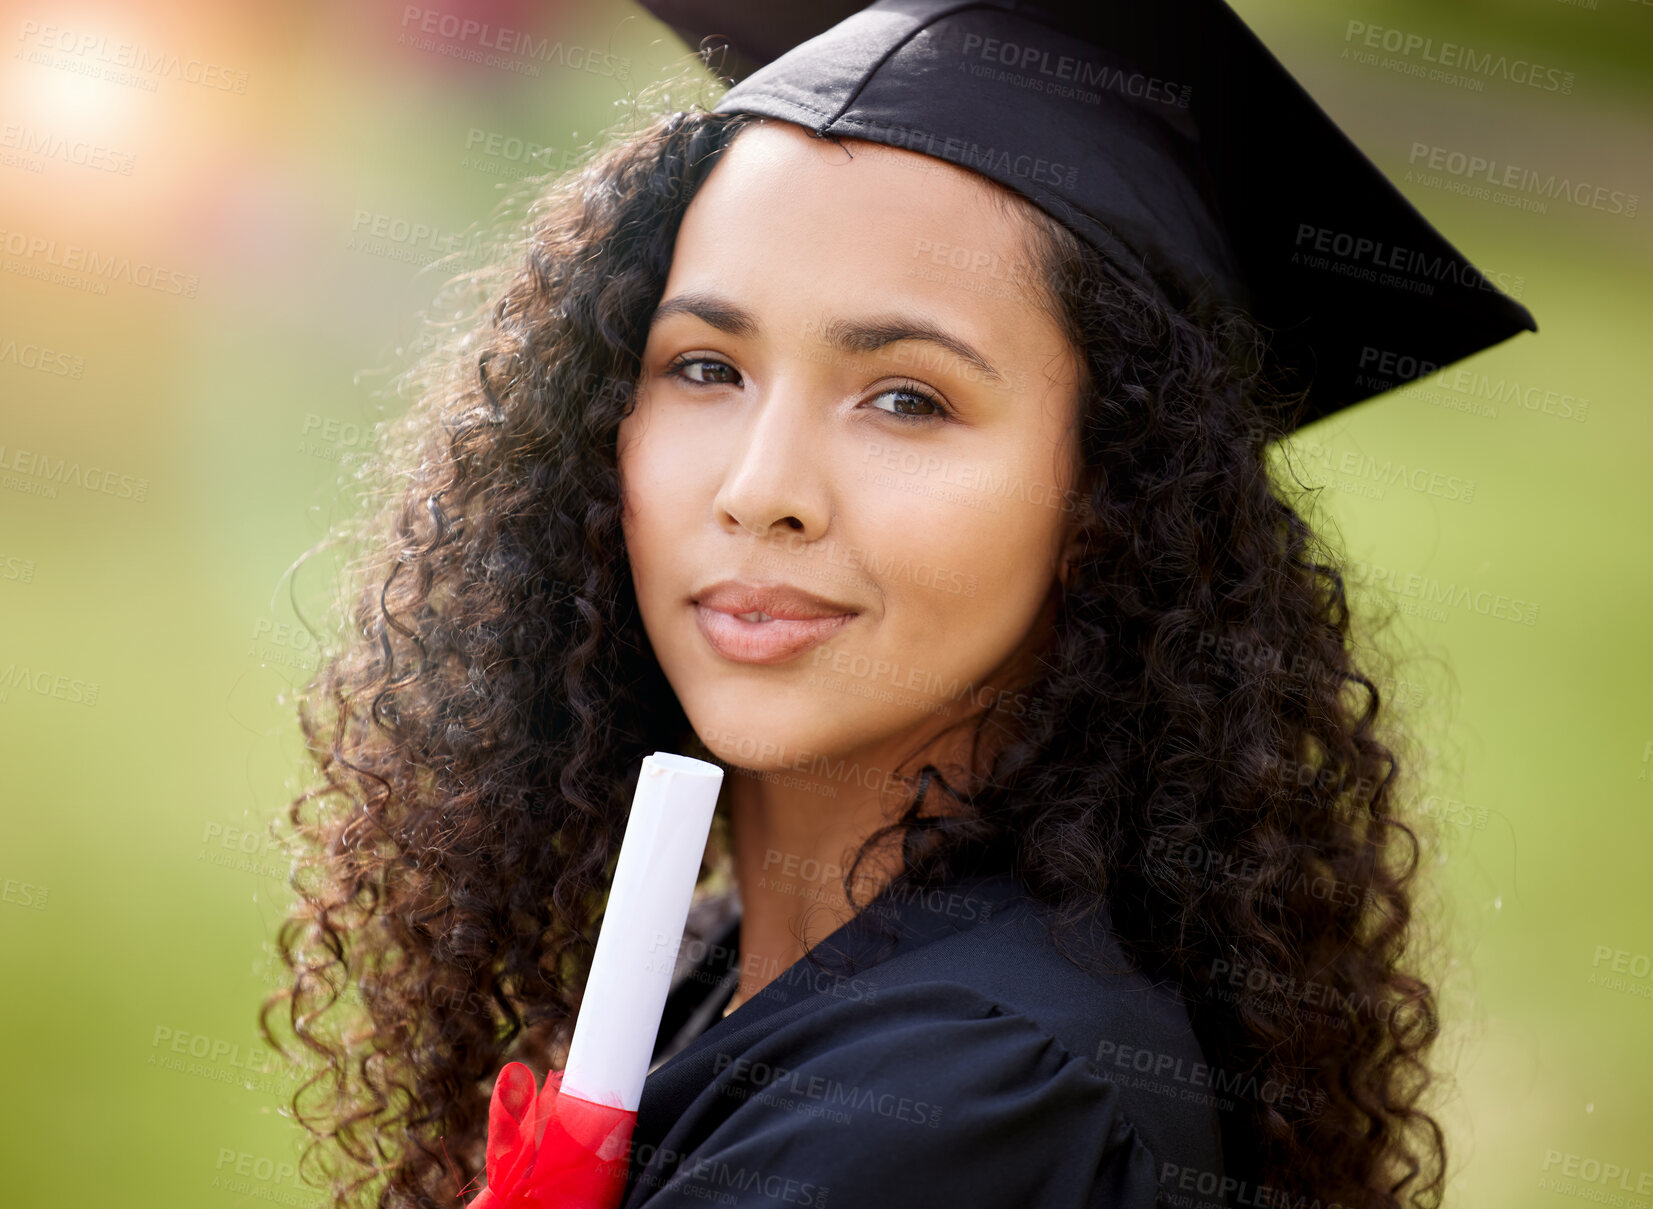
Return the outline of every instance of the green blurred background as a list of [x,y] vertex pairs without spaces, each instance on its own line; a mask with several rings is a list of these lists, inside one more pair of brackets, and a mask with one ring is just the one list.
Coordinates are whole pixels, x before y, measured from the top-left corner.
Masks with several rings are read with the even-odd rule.
[[[279,1111],[291,1084],[259,1043],[254,1012],[277,976],[269,945],[287,898],[287,859],[265,836],[304,770],[289,693],[315,659],[295,606],[315,618],[332,595],[326,559],[289,574],[294,559],[354,504],[353,462],[371,450],[373,425],[402,407],[390,387],[443,277],[519,178],[570,163],[683,55],[662,25],[621,0],[209,4],[202,0],[0,5],[0,534],[0,969],[0,1205],[21,1206],[317,1204],[290,1173],[300,1133]],[[1653,307],[1653,2],[1336,3],[1241,0],[1236,6],[1318,100],[1477,265],[1514,276],[1542,329],[1302,433],[1296,462],[1325,487],[1315,516],[1357,561],[1354,588],[1406,659],[1396,672],[1429,762],[1412,789],[1434,829],[1425,913],[1442,972],[1452,1205],[1516,1209],[1652,1203],[1653,1081],[1653,706],[1649,702],[1653,414],[1645,365]],[[1604,186],[1622,200],[1583,207],[1518,189],[1480,197],[1420,168],[1420,145]],[[1372,29],[1470,45],[1571,73],[1567,89],[1537,89],[1490,71],[1441,82],[1421,55],[1367,50]],[[417,33],[427,10],[533,32],[561,49],[551,61],[464,62],[464,41]],[[157,268],[128,280],[49,279],[70,245]],[[1467,500],[1381,482],[1386,461],[1474,481]],[[58,461],[110,473],[91,487],[52,481]]]

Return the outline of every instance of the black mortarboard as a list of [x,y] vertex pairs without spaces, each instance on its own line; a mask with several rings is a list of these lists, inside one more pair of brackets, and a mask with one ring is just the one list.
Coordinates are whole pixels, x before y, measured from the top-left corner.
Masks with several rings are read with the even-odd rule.
[[1458,360],[1537,325],[1530,314],[1450,245],[1344,134],[1223,0],[970,0],[810,0],[797,4],[742,0],[642,0],[693,46],[728,48],[711,63],[736,82],[714,108],[789,120],[820,134],[839,134],[914,150],[967,167],[1025,196],[1173,300],[1202,299],[1239,304],[1271,329],[1277,379],[1290,388],[1313,381],[1302,424]]

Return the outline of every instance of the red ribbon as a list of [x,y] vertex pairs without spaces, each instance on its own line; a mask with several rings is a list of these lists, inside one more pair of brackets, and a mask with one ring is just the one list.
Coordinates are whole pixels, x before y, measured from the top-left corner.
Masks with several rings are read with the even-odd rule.
[[536,1096],[534,1072],[521,1062],[506,1063],[495,1083],[490,1107],[486,1156],[487,1186],[466,1209],[616,1209],[629,1173],[629,1145],[637,1112],[593,1103],[576,1096],[560,1094],[562,1071],[551,1071]]

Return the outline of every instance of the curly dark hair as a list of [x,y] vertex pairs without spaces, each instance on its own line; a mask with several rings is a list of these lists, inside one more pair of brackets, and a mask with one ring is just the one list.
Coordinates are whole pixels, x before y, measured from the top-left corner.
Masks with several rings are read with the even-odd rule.
[[[258,1022],[270,1044],[311,1070],[291,1109],[311,1136],[302,1169],[341,1205],[451,1205],[479,1180],[492,1079],[509,1059],[551,1070],[565,1054],[641,758],[657,748],[714,758],[697,739],[642,633],[622,536],[615,431],[634,400],[642,352],[686,205],[748,118],[695,108],[655,119],[547,188],[482,314],[425,360],[416,399],[385,434],[376,502],[329,538],[353,549],[339,627],[297,708],[321,780],[292,801],[295,904],[278,937],[291,982],[265,999]],[[1229,1172],[1270,1184],[1289,1203],[1369,1209],[1440,1203],[1445,1138],[1421,1101],[1433,1078],[1424,1058],[1438,1031],[1432,986],[1408,967],[1419,836],[1394,808],[1402,733],[1356,653],[1341,563],[1293,505],[1274,451],[1304,399],[1277,392],[1262,331],[1241,314],[1209,312],[1142,284],[1031,204],[1006,194],[1024,213],[1050,303],[1081,355],[1084,550],[1060,596],[1054,638],[1014,718],[993,706],[967,722],[1011,727],[979,781],[953,787],[928,766],[906,779],[907,812],[864,843],[844,875],[850,901],[860,857],[893,830],[901,841],[900,887],[932,885],[984,850],[999,853],[1065,921],[1105,907],[1131,960],[1181,993],[1213,1068],[1246,1089],[1223,1125]],[[727,876],[728,839],[720,809],[702,881]],[[958,806],[937,816],[921,800],[937,784]],[[293,1045],[271,1027],[282,1004]]]

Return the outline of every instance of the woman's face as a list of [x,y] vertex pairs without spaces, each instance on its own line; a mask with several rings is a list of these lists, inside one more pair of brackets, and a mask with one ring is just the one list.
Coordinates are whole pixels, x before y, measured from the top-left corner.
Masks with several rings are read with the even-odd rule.
[[1027,701],[1014,687],[1049,618],[1046,606],[1073,517],[1067,492],[1075,483],[1076,362],[1062,331],[1017,283],[1029,263],[1021,222],[990,203],[991,182],[927,156],[861,142],[814,139],[798,126],[769,121],[740,133],[686,210],[661,304],[647,338],[635,408],[618,430],[625,537],[643,623],[654,651],[690,722],[711,751],[741,768],[802,770],[804,761],[904,750],[949,720],[981,710],[996,693],[1012,713]]

